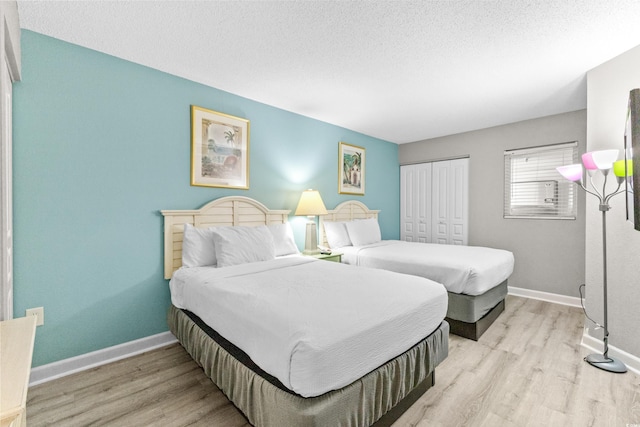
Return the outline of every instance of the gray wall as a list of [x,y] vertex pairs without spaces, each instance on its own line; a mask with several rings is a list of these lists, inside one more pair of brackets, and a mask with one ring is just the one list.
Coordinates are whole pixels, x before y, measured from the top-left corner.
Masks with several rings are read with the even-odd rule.
[[578,286],[584,282],[584,233],[585,221],[583,192],[578,192],[578,220],[535,220],[503,218],[504,150],[537,146],[573,141],[579,141],[579,153],[585,152],[587,110],[573,112],[525,121],[486,129],[400,145],[399,150],[400,165],[469,155],[470,159],[469,180],[469,244],[474,245],[508,249],[513,252],[516,260],[514,273],[509,280],[509,286],[570,296],[578,296]]
[[[610,344],[640,358],[640,335],[638,328],[640,321],[640,232],[634,230],[632,224],[626,221],[624,196],[618,195],[611,200],[612,209],[607,213],[608,304]],[[624,146],[623,138],[629,91],[640,86],[640,46],[631,50],[591,70],[588,74],[588,122],[587,145],[589,151],[614,148],[622,150]],[[603,303],[602,282],[602,264],[601,217],[595,197],[588,197],[586,209],[586,256],[587,307],[592,317],[602,322]],[[591,335],[601,339],[602,331],[590,331]]]

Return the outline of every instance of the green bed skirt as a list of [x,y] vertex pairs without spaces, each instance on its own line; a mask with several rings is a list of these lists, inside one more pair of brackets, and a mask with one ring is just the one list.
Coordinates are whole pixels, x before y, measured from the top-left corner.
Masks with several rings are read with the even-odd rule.
[[244,414],[253,425],[280,427],[370,426],[380,419],[434,372],[436,366],[448,356],[449,324],[445,321],[429,336],[406,352],[347,386],[316,397],[306,398],[278,388],[238,361],[215,341],[181,310],[171,305],[168,315],[169,328],[190,355],[221,390]]

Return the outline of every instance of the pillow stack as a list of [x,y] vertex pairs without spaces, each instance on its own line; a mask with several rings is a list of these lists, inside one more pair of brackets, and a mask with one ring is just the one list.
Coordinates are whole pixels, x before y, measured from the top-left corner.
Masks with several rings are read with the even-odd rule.
[[292,230],[289,223],[250,227],[237,226],[239,227],[224,226],[205,228],[198,228],[185,223],[182,251],[182,265],[187,268],[205,266],[223,267],[247,263],[271,260],[278,256],[290,255],[300,253],[295,243]]
[[347,246],[362,246],[376,243],[381,241],[381,233],[377,218],[369,218],[367,219],[350,221],[346,222],[323,222],[327,241],[332,249],[336,249]]

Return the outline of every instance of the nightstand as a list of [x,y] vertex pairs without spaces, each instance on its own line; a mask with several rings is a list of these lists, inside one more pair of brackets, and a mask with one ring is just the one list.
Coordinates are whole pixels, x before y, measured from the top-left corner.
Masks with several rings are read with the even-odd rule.
[[26,402],[31,368],[36,326],[36,319],[33,315],[0,322],[0,370],[3,374],[0,378],[0,426],[26,426]]
[[336,262],[340,263],[341,261],[342,253],[334,253],[336,252],[329,254],[325,254],[309,255],[311,256],[318,259],[328,261]]

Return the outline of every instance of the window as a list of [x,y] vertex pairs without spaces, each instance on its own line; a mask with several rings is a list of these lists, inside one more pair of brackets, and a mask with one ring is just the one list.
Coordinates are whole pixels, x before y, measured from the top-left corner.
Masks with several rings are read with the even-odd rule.
[[577,192],[575,188],[575,184],[565,179],[557,172],[556,167],[566,165],[573,164],[578,162],[577,142],[559,144],[539,147],[504,151],[505,169],[504,218],[563,219],[575,219],[577,211]]

